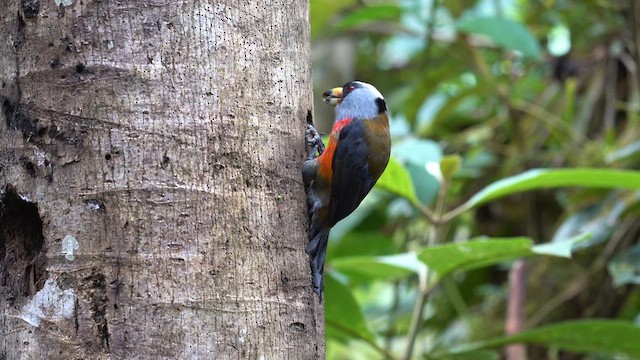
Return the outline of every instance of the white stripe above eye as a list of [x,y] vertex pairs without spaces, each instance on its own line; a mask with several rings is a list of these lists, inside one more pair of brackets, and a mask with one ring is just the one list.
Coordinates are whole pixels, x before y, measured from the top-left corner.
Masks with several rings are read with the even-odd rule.
[[364,86],[370,90],[375,96],[376,98],[380,98],[384,99],[383,95],[372,85],[368,83],[357,81],[356,82]]

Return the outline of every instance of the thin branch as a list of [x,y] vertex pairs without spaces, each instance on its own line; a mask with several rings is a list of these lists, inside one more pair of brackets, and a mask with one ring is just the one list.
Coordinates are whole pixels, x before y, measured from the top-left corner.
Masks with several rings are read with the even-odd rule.
[[419,331],[419,324],[422,318],[423,311],[427,296],[425,292],[420,291],[420,293],[418,294],[412,315],[409,332],[409,341],[407,345],[407,349],[403,360],[410,360],[415,346],[415,342]]
[[430,65],[432,49],[433,32],[435,28],[436,18],[436,13],[439,6],[440,0],[433,0],[429,15],[429,18],[427,22],[425,31],[426,31],[425,37],[424,64],[423,64],[426,69],[430,68]]
[[557,308],[584,290],[588,282],[589,275],[585,275],[569,286],[565,288],[564,291],[548,301],[539,309],[529,319],[525,324],[525,328],[531,328],[536,326],[546,317]]
[[414,205],[414,206],[423,216],[427,218],[427,220],[433,224],[439,223],[440,221],[436,216],[434,212],[428,207],[418,201],[416,201],[411,203]]
[[576,133],[571,126],[558,116],[535,104],[518,99],[514,99],[508,98],[508,105],[513,109],[521,111],[548,125],[549,127],[557,129],[563,133],[574,142],[580,142],[585,140],[584,134]]
[[420,330],[420,324],[422,319],[422,315],[424,311],[424,307],[427,299],[432,291],[435,287],[435,283],[434,285],[420,290],[415,303],[410,324],[409,335],[409,343],[408,341],[406,352],[403,358],[405,360],[410,360],[415,346],[415,342],[418,334]]
[[[511,109],[521,111],[543,122],[549,126],[558,129],[575,143],[586,140],[583,134],[578,134],[572,129],[570,125],[565,122],[558,116],[547,111],[543,108],[537,105],[529,103],[523,100],[517,99],[513,99],[510,95],[508,89],[496,83],[495,89],[497,94],[504,103]],[[469,42],[469,37],[466,37],[463,42],[466,49],[470,53],[473,65],[477,72],[484,81],[491,83],[494,81],[490,69],[482,57],[479,50]]]
[[640,60],[640,2],[634,1],[630,2],[632,8],[631,10],[632,36],[634,54],[633,58],[635,59],[636,63],[636,69],[632,73],[635,75],[633,83],[634,83],[634,90],[637,91],[640,84],[640,70],[637,65],[638,60]]
[[[514,263],[509,273],[509,293],[506,322],[505,327],[505,332],[507,336],[520,333],[523,329],[524,325],[524,309],[526,298],[526,261],[521,259]],[[526,349],[524,345],[520,344],[514,344],[507,346],[505,354],[507,360],[517,360],[526,358]]]
[[[399,311],[400,299],[400,283],[395,281],[393,289],[393,298],[390,311],[391,317],[389,324],[392,324],[397,322],[398,315]],[[385,337],[385,351],[390,354],[391,347],[392,337],[394,333],[393,331],[393,327],[390,325],[386,332]],[[387,356],[386,360],[391,360]]]
[[607,61],[605,77],[605,89],[603,119],[604,127],[602,137],[605,138],[609,132],[614,126],[616,112],[615,105],[615,101],[617,97],[617,91],[616,87],[618,68],[618,63],[619,59],[608,57]]
[[[443,179],[440,186],[439,190],[438,199],[437,201],[435,210],[436,214],[441,215],[444,211],[446,197],[449,185],[449,180],[447,179]],[[436,241],[439,239],[432,239]],[[429,244],[432,245],[434,244]]]
[[[412,315],[408,337],[409,340],[403,360],[410,360],[414,350],[416,338],[420,331],[422,316],[428,297],[433,289],[438,284],[433,282],[433,275],[425,265],[423,272],[419,274],[419,291]],[[428,241],[428,247],[432,246],[440,242],[442,221],[440,221],[442,212],[443,212],[447,194],[448,186],[448,180],[443,178],[439,191],[438,198],[436,202],[435,214],[433,214],[433,219]]]
[[440,220],[443,223],[447,223],[462,213],[472,208],[473,207],[466,202],[451,210],[442,216]]
[[640,227],[640,223],[638,223],[637,218],[632,217],[624,221],[622,225],[619,227],[620,231],[610,239],[605,247],[598,257],[592,262],[590,267],[584,275],[576,280],[561,293],[551,299],[534,314],[525,324],[525,328],[531,328],[537,326],[544,318],[567,301],[581,293],[588,285],[591,276],[600,271],[606,266],[607,260],[611,257],[617,246],[621,241],[625,235],[631,232],[637,232]]
[[470,53],[472,62],[476,70],[480,75],[482,79],[488,82],[492,82],[492,77],[490,69],[482,58],[477,48],[470,44],[470,36],[466,36],[463,40],[463,44],[469,53]]

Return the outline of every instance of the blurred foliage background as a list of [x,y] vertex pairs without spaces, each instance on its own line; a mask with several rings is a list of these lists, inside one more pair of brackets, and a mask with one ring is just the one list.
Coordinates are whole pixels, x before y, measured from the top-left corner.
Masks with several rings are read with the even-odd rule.
[[[627,359],[640,358],[640,192],[640,118],[640,24],[640,3],[633,1],[571,0],[489,0],[467,1],[409,0],[310,0],[315,94],[356,78],[373,84],[385,95],[390,110],[393,143],[392,160],[382,179],[356,212],[332,229],[328,258],[325,303],[328,359]],[[315,107],[317,128],[329,133],[333,117],[332,109],[318,101]]]

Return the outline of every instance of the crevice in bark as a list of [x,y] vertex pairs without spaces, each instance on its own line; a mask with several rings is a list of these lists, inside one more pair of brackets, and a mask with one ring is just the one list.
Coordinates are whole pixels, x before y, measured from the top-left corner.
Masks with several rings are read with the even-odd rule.
[[20,66],[21,62],[19,53],[20,47],[24,44],[25,40],[25,30],[26,24],[22,15],[18,12],[17,21],[17,35],[15,43],[14,41],[15,57],[15,78],[14,76],[16,96],[19,103],[22,97],[22,93],[20,81],[21,77]]
[[[41,152],[21,155],[18,161],[27,174],[34,178],[43,177],[49,184],[53,183],[53,175],[57,165],[63,166],[69,163],[76,162],[81,151],[84,141],[83,137],[86,133],[86,124],[82,123],[79,119],[71,118],[67,115],[58,114],[48,110],[40,109],[31,104],[22,104],[8,97],[0,96],[0,110],[4,114],[6,129],[19,131],[27,142],[38,147]],[[74,126],[69,126],[68,123],[79,123]],[[58,159],[57,164],[51,159]]]
[[307,124],[312,125],[313,125],[313,115],[311,110],[309,108],[307,111],[306,122]]
[[88,209],[95,212],[105,212],[106,208],[105,204],[101,200],[91,198],[93,199],[87,199],[83,200],[83,202],[87,208]]
[[0,297],[7,299],[8,303],[12,305],[24,298],[33,296],[36,292],[42,288],[48,276],[46,269],[46,248],[42,228],[42,221],[38,212],[37,204],[29,201],[19,195],[13,185],[7,184],[0,195]]
[[78,62],[75,66],[76,73],[81,74],[89,73],[88,72],[86,66],[82,62]]
[[97,328],[97,333],[100,338],[100,344],[103,349],[108,351],[110,348],[110,342],[109,344],[110,335],[106,316],[106,312],[109,301],[107,293],[107,284],[105,275],[95,268],[94,267],[91,274],[83,279],[83,283],[88,287],[89,301],[92,319],[93,319]]
[[119,280],[120,272],[120,264],[119,259],[116,263],[116,279],[111,282],[110,281],[110,286],[113,292],[114,296],[114,302],[113,306],[114,310],[118,311],[118,304],[120,293],[123,287],[124,287],[124,283],[123,282]]
[[40,8],[39,0],[22,0],[21,2],[21,6],[22,14],[23,12],[25,18],[36,18]]
[[167,154],[166,150],[163,155],[162,160],[160,164],[160,165],[163,170],[168,168],[167,167],[170,165],[170,159],[167,155]]
[[6,125],[8,129],[20,131],[23,135],[24,139],[31,143],[42,145],[46,143],[40,139],[45,136],[63,143],[74,145],[80,144],[74,133],[63,132],[52,120],[42,122],[40,118],[46,114],[34,107],[26,105],[13,101],[7,97],[0,97],[2,104],[2,110],[4,113]]
[[78,313],[79,307],[79,302],[77,298],[76,297],[74,304],[74,322],[76,335],[78,333],[79,327]]
[[298,332],[304,332],[305,330],[305,324],[300,322],[294,322],[290,324],[290,327],[293,331]]
[[37,123],[38,120],[30,117],[27,114],[20,106],[17,102],[12,101],[6,97],[2,97],[2,109],[4,113],[6,125],[6,128],[20,131],[25,139],[30,140],[33,136],[39,137],[43,136],[47,129],[45,128],[38,128]]
[[31,177],[35,178],[37,173],[36,172],[36,168],[34,164],[29,158],[25,156],[21,156],[19,159],[20,164],[21,164],[24,169]]
[[18,25],[17,32],[17,41],[14,43],[14,47],[17,49],[23,45],[25,41],[25,36],[24,32],[25,32],[26,23],[24,20],[23,16],[19,13],[18,12],[17,25]]

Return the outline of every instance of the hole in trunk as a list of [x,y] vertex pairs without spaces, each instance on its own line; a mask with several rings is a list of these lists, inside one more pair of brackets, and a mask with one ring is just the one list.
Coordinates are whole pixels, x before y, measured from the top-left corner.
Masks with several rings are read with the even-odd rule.
[[46,250],[42,228],[42,222],[38,212],[37,204],[29,201],[19,194],[13,185],[7,184],[0,194],[0,298],[5,297],[11,305],[22,298],[32,296],[43,287],[47,277],[46,268]]

